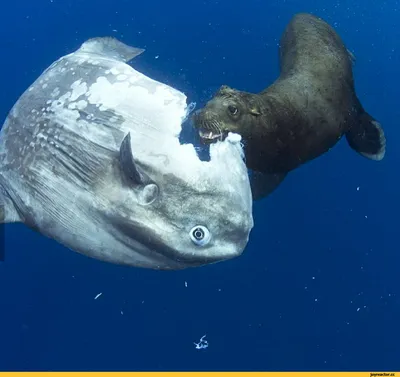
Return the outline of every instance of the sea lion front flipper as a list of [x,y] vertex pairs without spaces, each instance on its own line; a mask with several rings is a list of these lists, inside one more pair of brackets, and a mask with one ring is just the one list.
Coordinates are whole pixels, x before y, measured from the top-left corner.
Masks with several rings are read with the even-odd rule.
[[353,125],[346,135],[349,146],[358,153],[367,158],[378,161],[382,160],[386,151],[386,139],[381,124],[366,112],[362,112],[359,117],[357,123]]
[[280,184],[284,179],[286,177],[287,173],[274,174],[270,174],[252,171],[250,177],[250,182],[253,200],[259,200],[267,196],[273,192]]

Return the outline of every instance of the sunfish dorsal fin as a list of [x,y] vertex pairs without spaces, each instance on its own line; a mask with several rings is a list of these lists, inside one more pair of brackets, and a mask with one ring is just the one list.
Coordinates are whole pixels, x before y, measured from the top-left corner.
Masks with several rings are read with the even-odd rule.
[[145,51],[144,49],[140,48],[132,47],[125,44],[115,38],[111,37],[96,37],[88,40],[81,45],[79,51],[93,54],[100,55],[118,60],[124,62],[128,62]]

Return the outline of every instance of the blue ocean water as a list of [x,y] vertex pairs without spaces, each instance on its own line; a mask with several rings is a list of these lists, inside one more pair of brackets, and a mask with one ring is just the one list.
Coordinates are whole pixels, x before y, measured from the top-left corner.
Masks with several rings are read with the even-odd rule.
[[[231,261],[200,268],[176,272],[155,271],[116,266],[92,260],[71,251],[21,225],[5,226],[6,262],[0,265],[0,370],[400,370],[400,303],[398,230],[400,141],[398,96],[400,51],[400,2],[352,0],[314,2],[309,0],[187,1],[135,1],[20,0],[2,3],[0,80],[2,84],[0,107],[1,123],[22,92],[57,58],[78,48],[83,41],[91,37],[112,35],[131,45],[146,48],[146,52],[134,61],[135,69],[184,91],[200,107],[222,83],[255,93],[268,85],[278,76],[278,41],[289,19],[297,12],[310,12],[322,17],[336,28],[348,47],[356,56],[355,74],[357,93],[365,108],[382,123],[387,139],[387,155],[381,163],[369,161],[352,152],[344,139],[330,152],[290,174],[277,191],[254,206],[255,225],[247,248],[242,256]],[[199,351],[194,345],[205,333],[210,347]]]

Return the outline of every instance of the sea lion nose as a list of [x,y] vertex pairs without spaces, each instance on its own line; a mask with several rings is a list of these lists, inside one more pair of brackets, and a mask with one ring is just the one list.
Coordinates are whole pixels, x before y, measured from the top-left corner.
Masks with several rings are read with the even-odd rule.
[[203,110],[199,109],[197,110],[192,113],[192,117],[191,118],[194,123],[195,127],[198,122],[200,118],[202,111]]

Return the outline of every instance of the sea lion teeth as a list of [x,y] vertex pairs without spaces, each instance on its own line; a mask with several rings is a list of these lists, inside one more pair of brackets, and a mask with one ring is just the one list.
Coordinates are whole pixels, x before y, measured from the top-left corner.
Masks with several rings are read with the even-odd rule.
[[221,134],[217,134],[212,132],[212,131],[199,130],[199,134],[201,138],[209,140],[213,140],[217,139],[221,137]]

